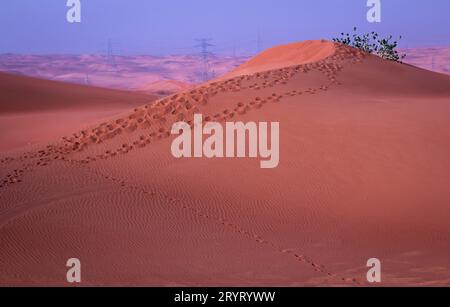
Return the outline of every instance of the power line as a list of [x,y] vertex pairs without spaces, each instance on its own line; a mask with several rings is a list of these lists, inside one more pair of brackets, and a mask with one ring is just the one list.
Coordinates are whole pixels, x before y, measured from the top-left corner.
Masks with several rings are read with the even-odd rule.
[[210,73],[209,72],[209,57],[213,56],[213,52],[212,54],[208,49],[210,47],[214,47],[214,45],[208,42],[212,41],[213,40],[210,38],[203,38],[195,40],[199,42],[199,44],[195,46],[201,49],[200,54],[201,58],[202,56],[203,66],[202,77],[203,81],[207,81],[209,78]]
[[107,46],[107,64],[114,69],[118,68],[116,63],[114,54],[113,43],[111,39],[108,39]]

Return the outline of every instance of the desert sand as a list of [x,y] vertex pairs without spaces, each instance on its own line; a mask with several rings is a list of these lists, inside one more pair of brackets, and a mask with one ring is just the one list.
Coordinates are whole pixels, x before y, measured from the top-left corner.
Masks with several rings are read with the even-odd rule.
[[145,95],[140,93],[115,90],[52,81],[0,72],[0,128],[2,132],[0,136],[0,150],[9,150],[40,142],[44,140],[52,139],[79,128],[80,125],[96,122],[103,117],[109,117],[154,100],[159,97],[151,94]]
[[189,90],[193,85],[184,82],[173,80],[162,80],[158,81],[155,81],[140,87],[137,91],[149,94],[154,96],[154,94],[164,96],[173,94],[179,92]]
[[[382,285],[450,285],[450,194],[449,185],[450,77],[403,64],[389,62],[351,48],[324,41],[311,41],[306,43],[279,46],[251,60],[227,76],[138,107],[92,125],[84,125],[58,138],[45,140],[40,144],[2,154],[0,160],[0,285],[66,285],[66,260],[75,257],[82,261],[82,285],[213,286],[287,286],[320,285],[356,286],[366,285],[366,260],[376,257],[382,261]],[[172,123],[180,120],[191,121],[196,112],[213,121],[280,121],[280,163],[276,169],[261,169],[257,159],[175,159],[170,152]]]

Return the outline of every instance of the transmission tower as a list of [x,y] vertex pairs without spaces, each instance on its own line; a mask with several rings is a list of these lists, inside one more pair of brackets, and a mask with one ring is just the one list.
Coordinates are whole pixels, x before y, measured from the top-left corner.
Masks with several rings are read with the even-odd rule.
[[208,49],[209,47],[213,47],[214,45],[210,43],[209,42],[213,39],[209,38],[202,38],[200,39],[196,39],[196,41],[200,43],[199,44],[195,46],[201,49],[200,54],[202,58],[203,63],[203,67],[202,76],[203,81],[207,81],[209,78],[209,57],[213,55],[213,53],[209,52]]
[[114,69],[117,68],[117,67],[114,54],[112,39],[108,39],[107,46],[107,64]]
[[257,46],[257,53],[259,54],[262,50],[262,40],[261,35],[259,30],[258,29],[257,38],[257,42],[256,40]]

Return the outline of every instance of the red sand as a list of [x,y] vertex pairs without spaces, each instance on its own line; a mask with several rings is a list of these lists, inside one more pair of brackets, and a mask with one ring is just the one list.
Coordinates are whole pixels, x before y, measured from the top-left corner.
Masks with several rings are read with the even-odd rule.
[[221,77],[221,79],[226,79],[242,75],[253,74],[259,72],[296,65],[304,64],[317,61],[332,55],[334,51],[334,43],[322,40],[324,41],[309,41],[299,42],[273,47],[265,51],[241,65],[237,68]]
[[186,91],[193,87],[191,84],[173,80],[162,80],[154,82],[153,82],[142,87],[138,89],[141,93],[142,92],[150,94],[157,94],[164,95],[164,96],[173,94],[179,92]]
[[[322,59],[307,51],[312,62],[290,60],[288,68],[278,62],[288,48],[279,53],[249,62],[270,65],[273,70],[262,72],[255,63],[251,69],[260,72],[201,85],[190,91],[163,99],[99,124],[39,147],[31,147],[22,152],[2,154],[0,177],[0,285],[65,285],[66,260],[73,257],[81,259],[83,285],[189,285],[193,286],[246,285],[365,285],[366,261],[374,257],[382,261],[382,285],[449,285],[450,199],[449,183],[450,77],[365,55],[353,49],[321,42],[310,42]],[[172,137],[167,134],[173,122],[182,119],[190,120],[195,112],[222,121],[280,121],[280,165],[274,169],[260,169],[258,159],[174,159],[170,151]],[[302,53],[301,47],[292,54]]]
[[69,133],[85,124],[96,122],[103,117],[109,117],[156,99],[155,95],[150,95],[71,84],[9,74],[0,72],[0,131],[0,150],[9,150],[21,147],[28,144],[33,144]]

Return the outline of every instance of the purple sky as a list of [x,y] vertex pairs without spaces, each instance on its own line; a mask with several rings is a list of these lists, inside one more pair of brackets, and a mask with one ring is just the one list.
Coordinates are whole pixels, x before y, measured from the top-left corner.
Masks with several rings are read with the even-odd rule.
[[58,53],[106,53],[107,43],[110,38],[115,54],[179,54],[196,52],[194,39],[204,37],[212,38],[215,45],[211,50],[217,53],[225,53],[250,54],[256,51],[259,32],[261,49],[277,44],[308,39],[331,38],[343,31],[350,31],[355,25],[362,31],[376,31],[383,34],[403,35],[402,47],[430,46],[450,45],[450,0],[382,0],[382,23],[371,24],[366,21],[366,0],[82,0],[82,22],[78,24],[69,24],[66,20],[66,0],[2,0],[0,4],[0,53],[30,53],[35,54]]

